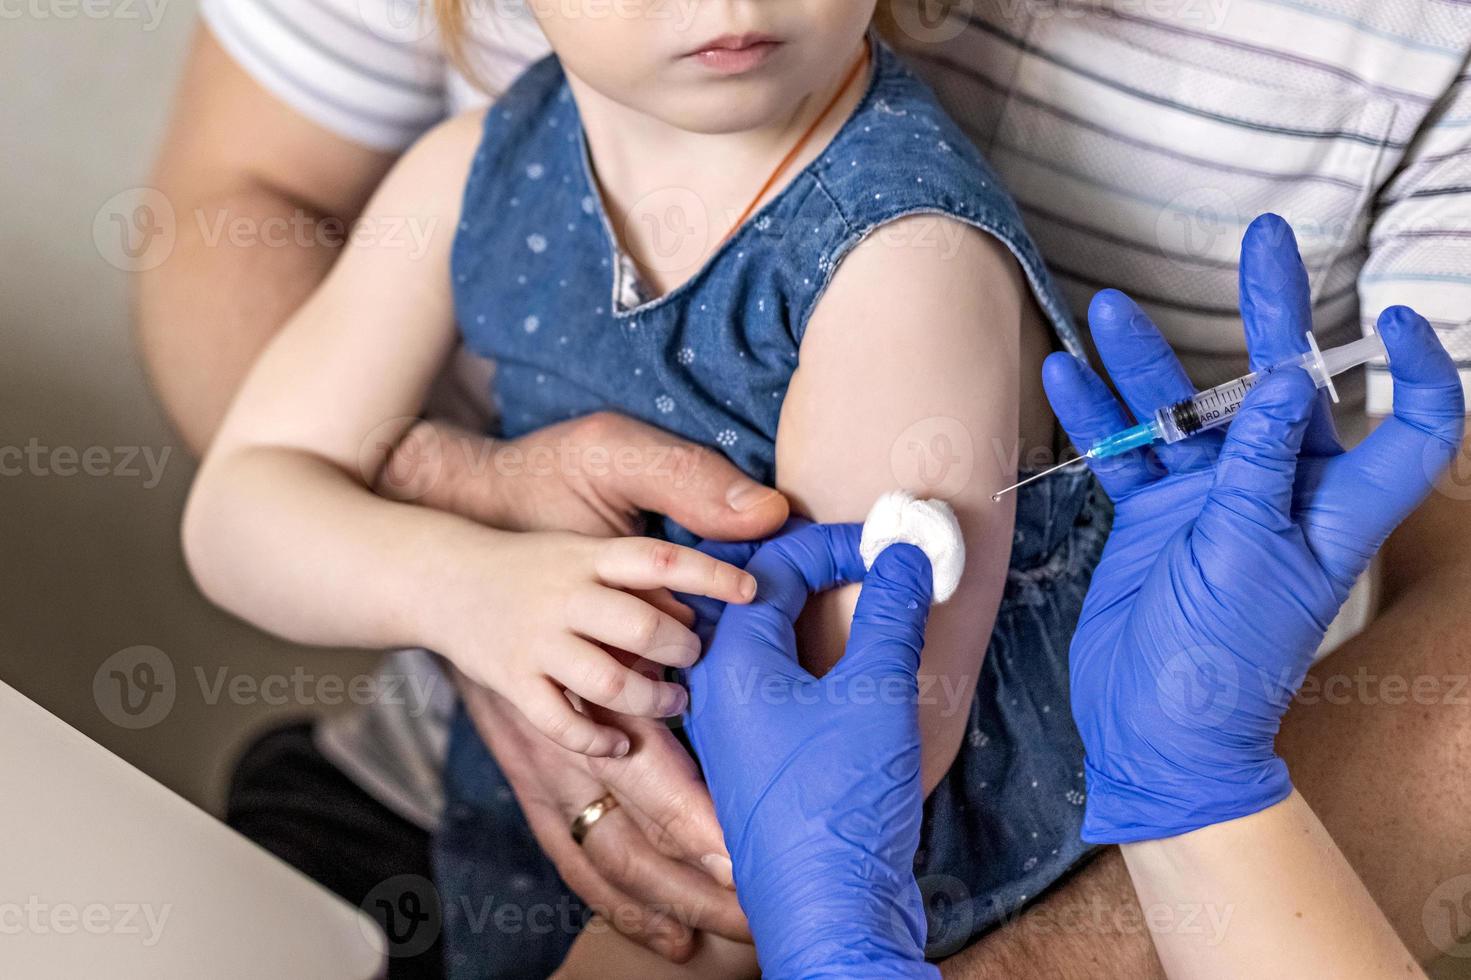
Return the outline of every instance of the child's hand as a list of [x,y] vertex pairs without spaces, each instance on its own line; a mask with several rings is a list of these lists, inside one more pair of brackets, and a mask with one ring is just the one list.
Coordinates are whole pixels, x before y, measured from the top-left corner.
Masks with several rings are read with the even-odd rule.
[[621,756],[629,750],[629,738],[617,729],[595,723],[574,708],[565,691],[620,713],[655,718],[678,716],[688,704],[684,687],[653,679],[620,661],[600,644],[654,663],[679,668],[691,666],[701,654],[699,638],[679,620],[690,615],[669,593],[675,591],[743,605],[754,597],[757,583],[747,572],[689,548],[646,538],[597,539],[564,533],[496,534],[490,544],[478,537],[463,550],[447,595],[439,596],[427,634],[433,646],[473,680],[496,691],[515,704],[539,731],[566,749],[592,756]]

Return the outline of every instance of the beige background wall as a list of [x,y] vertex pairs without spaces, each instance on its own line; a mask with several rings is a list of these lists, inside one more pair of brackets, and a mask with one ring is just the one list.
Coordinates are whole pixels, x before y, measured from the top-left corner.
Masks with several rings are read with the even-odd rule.
[[[126,275],[110,264],[94,241],[94,220],[110,199],[143,183],[169,108],[170,94],[195,17],[193,0],[109,0],[109,16],[87,17],[79,0],[46,0],[31,14],[32,0],[0,5],[0,419],[0,678],[184,795],[213,809],[223,801],[222,775],[247,732],[276,716],[312,710],[312,704],[265,705],[255,687],[300,666],[316,678],[329,657],[276,644],[206,605],[186,578],[177,541],[177,520],[193,467],[151,399],[129,335]],[[100,699],[94,696],[94,674],[114,654],[141,645],[163,652],[146,654],[157,687],[165,686],[135,719],[117,710],[118,681],[104,675]],[[213,695],[222,667],[244,696]],[[126,680],[146,680],[131,662],[112,662]],[[144,453],[165,464],[155,486]],[[167,666],[174,668],[173,705],[167,708]],[[116,233],[104,212],[103,230]]]

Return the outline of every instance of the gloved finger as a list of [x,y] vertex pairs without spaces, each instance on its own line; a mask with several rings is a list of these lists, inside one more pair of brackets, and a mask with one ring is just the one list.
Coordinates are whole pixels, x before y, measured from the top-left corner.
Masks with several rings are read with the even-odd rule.
[[1455,364],[1428,321],[1409,307],[1397,306],[1386,309],[1377,322],[1390,360],[1389,369],[1394,382],[1393,401],[1393,417],[1453,447],[1459,448],[1464,428],[1464,393]]
[[[826,525],[813,524],[765,543],[746,567],[758,583],[756,596],[750,604],[730,606],[724,611],[706,656],[687,673],[692,699],[699,690],[720,690],[740,683],[735,674],[751,669],[776,673],[788,672],[801,679],[812,679],[797,661],[795,623],[811,594],[860,580],[865,570],[859,550],[861,524]],[[691,734],[698,748],[700,731],[691,718]]]
[[1377,547],[1400,522],[1423,501],[1437,479],[1459,451],[1465,426],[1463,388],[1455,365],[1427,320],[1405,307],[1392,307],[1382,314],[1377,324],[1388,351],[1394,387],[1393,398],[1394,413],[1347,456],[1346,479],[1352,483],[1354,507],[1344,514],[1345,521],[1369,548]]
[[[743,569],[759,549],[770,537],[755,540],[730,542],[706,540],[697,545],[697,550],[718,561]],[[676,592],[677,599],[694,611],[698,619],[697,632],[708,632],[718,620],[725,607],[725,603],[717,599]],[[777,534],[791,533],[813,523],[805,518],[791,517]],[[708,640],[708,635],[702,635],[702,639]]]
[[1244,517],[1272,531],[1282,530],[1292,523],[1292,498],[1298,458],[1316,390],[1307,372],[1294,367],[1270,375],[1248,395],[1239,414],[1231,424],[1220,453],[1214,482],[1196,527],[1206,531],[1216,522]]
[[[1061,425],[1079,452],[1087,452],[1097,440],[1134,424],[1109,389],[1087,364],[1069,353],[1060,352],[1049,355],[1044,363],[1042,375],[1047,397]],[[1110,499],[1117,500],[1156,479],[1160,474],[1151,472],[1150,458],[1146,452],[1131,452],[1109,458],[1090,460],[1089,464]]]
[[[1151,418],[1156,409],[1193,396],[1195,389],[1172,350],[1150,318],[1133,300],[1119,290],[1099,291],[1089,306],[1089,320],[1092,337],[1110,377],[1135,418],[1141,420]],[[1220,440],[1203,435],[1198,438],[1173,445],[1156,444],[1152,449],[1160,461],[1173,473],[1210,468]]]
[[810,595],[861,580],[865,571],[859,548],[862,526],[858,524],[813,524],[773,539],[761,547],[745,569],[757,580],[756,603],[764,603],[774,608],[794,625]]
[[919,665],[933,592],[933,578],[931,562],[923,550],[911,544],[901,543],[886,548],[876,559],[864,579],[856,606],[846,651],[836,670],[874,674],[889,672],[914,675]]
[[[1305,335],[1313,326],[1310,281],[1291,226],[1279,215],[1268,213],[1255,218],[1243,236],[1239,274],[1240,306],[1252,371],[1260,370],[1310,350]],[[1329,396],[1324,392],[1318,396],[1304,441],[1304,451],[1311,455],[1336,455],[1342,451],[1333,423]]]

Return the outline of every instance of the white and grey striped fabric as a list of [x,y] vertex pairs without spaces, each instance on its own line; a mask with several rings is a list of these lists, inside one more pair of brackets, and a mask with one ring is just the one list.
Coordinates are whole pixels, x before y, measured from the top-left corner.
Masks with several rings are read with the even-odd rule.
[[[1218,381],[1244,370],[1237,302],[1236,260],[1241,231],[1258,212],[1277,211],[1293,223],[1313,277],[1317,329],[1325,344],[1351,339],[1389,304],[1409,303],[1431,318],[1471,379],[1471,3],[1461,0],[1106,0],[1079,2],[957,0],[947,20],[923,20],[921,0],[903,0],[910,55],[990,158],[1016,197],[1034,235],[1079,313],[1096,289],[1113,285],[1132,293],[1153,313],[1199,383]],[[1374,371],[1369,382],[1371,411],[1389,409],[1388,376]]]
[[[1392,303],[1409,303],[1431,318],[1471,379],[1471,0],[892,0],[901,32],[896,39],[1004,177],[1079,315],[1093,291],[1106,285],[1124,288],[1146,303],[1201,384],[1239,373],[1244,363],[1236,300],[1235,250],[1247,221],[1264,210],[1278,211],[1296,227],[1313,276],[1318,330],[1326,344],[1349,338]],[[430,12],[415,0],[203,0],[204,15],[219,41],[265,86],[319,124],[372,147],[399,150],[446,114],[481,103],[487,98],[446,62]],[[473,72],[491,93],[501,90],[547,46],[521,0],[470,2]],[[1369,408],[1383,413],[1390,401],[1386,374],[1370,372]]]
[[467,6],[471,41],[466,50],[477,85],[448,63],[429,3],[412,0],[201,0],[201,15],[218,42],[265,88],[318,124],[351,140],[379,150],[400,151],[448,115],[484,104],[490,96],[505,90],[525,68],[550,50],[536,23],[515,0],[472,0]]

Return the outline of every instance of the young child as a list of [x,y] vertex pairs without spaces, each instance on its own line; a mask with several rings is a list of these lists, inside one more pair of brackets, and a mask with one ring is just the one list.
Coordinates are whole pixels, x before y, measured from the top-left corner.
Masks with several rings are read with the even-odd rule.
[[[201,588],[220,605],[295,641],[368,648],[423,645],[516,704],[547,737],[578,753],[616,756],[629,751],[628,736],[579,712],[567,695],[626,714],[669,718],[686,708],[686,693],[651,668],[688,666],[700,653],[671,591],[745,603],[756,589],[748,574],[699,554],[676,526],[656,538],[600,540],[559,533],[510,534],[371,493],[388,448],[412,421],[456,339],[498,364],[494,393],[506,438],[592,411],[615,409],[719,450],[816,521],[860,520],[879,494],[897,487],[950,500],[965,532],[969,560],[959,594],[931,618],[921,699],[928,819],[917,872],[940,897],[930,931],[938,953],[992,924],[1080,857],[1081,752],[1064,702],[1041,703],[1031,690],[1063,691],[1064,652],[1102,536],[1084,476],[1062,475],[998,505],[988,495],[1013,479],[1018,448],[1054,443],[1040,382],[1040,360],[1056,342],[1082,350],[1036,250],[989,169],[924,88],[870,31],[876,0],[745,0],[680,7],[653,0],[607,5],[531,4],[557,56],[531,68],[491,110],[444,123],[401,160],[368,207],[365,222],[413,216],[435,229],[427,256],[361,239],[259,360],[201,470],[184,522],[185,551]],[[453,730],[446,786],[451,808],[437,858],[445,895],[495,894],[513,866],[520,891],[553,903],[560,884],[464,717]],[[570,936],[478,933],[447,917],[445,943],[468,976],[543,975],[565,955]],[[820,671],[842,651],[855,594],[847,589],[816,601],[800,631],[804,662]],[[453,31],[458,4],[442,0],[442,26]],[[484,858],[488,838],[507,859]]]

